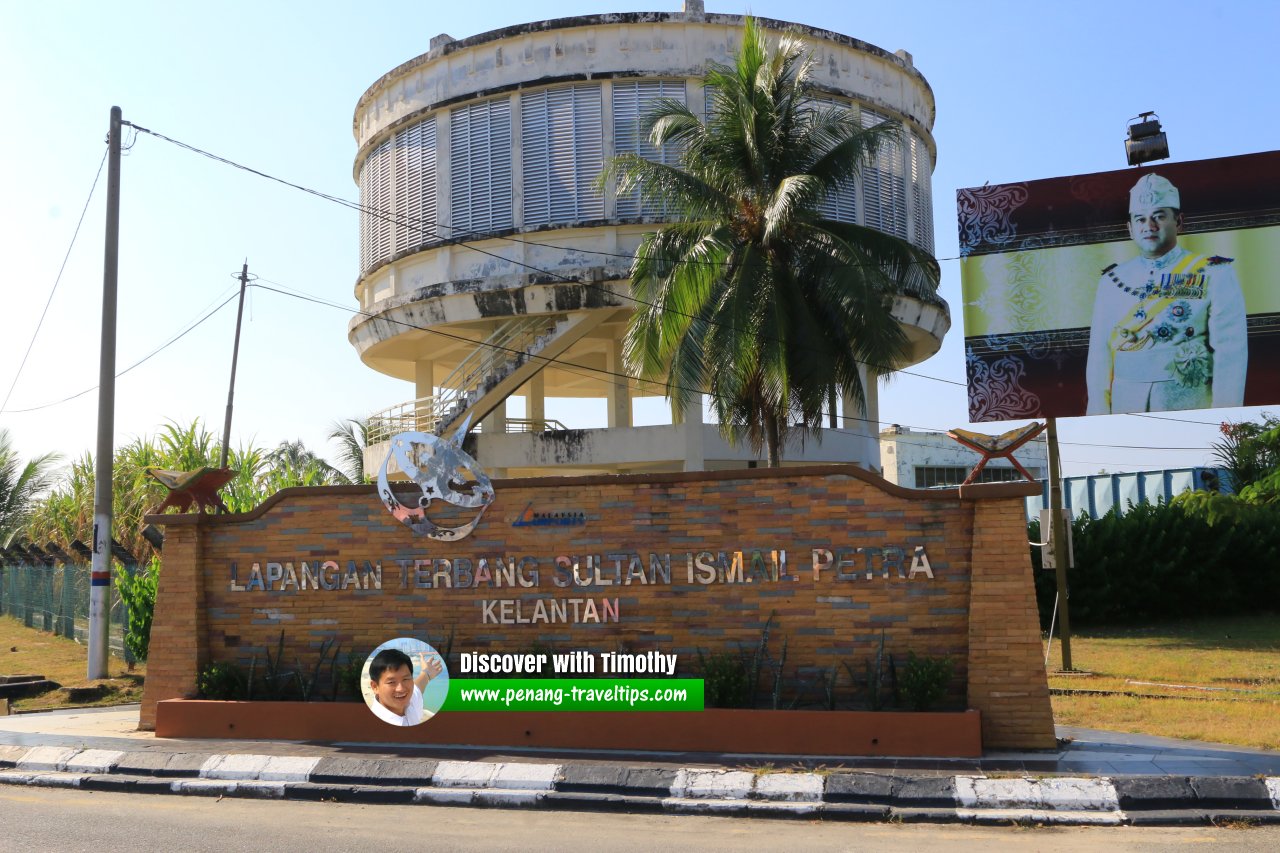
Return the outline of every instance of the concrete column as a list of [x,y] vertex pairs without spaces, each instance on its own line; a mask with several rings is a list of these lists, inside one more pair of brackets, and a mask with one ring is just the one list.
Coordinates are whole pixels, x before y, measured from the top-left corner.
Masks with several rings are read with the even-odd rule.
[[608,428],[632,426],[632,414],[630,388],[628,380],[624,378],[625,368],[621,339],[613,339],[607,342],[606,359],[606,370],[610,373],[608,391]]
[[[613,96],[611,80],[606,79],[601,81],[602,127],[607,128],[614,128],[614,119],[612,107]],[[616,181],[611,180],[606,183],[604,190],[604,217],[611,220],[616,216]],[[616,154],[613,133],[605,132],[603,139],[603,162],[608,163]],[[616,234],[616,227],[609,230]]]
[[705,452],[703,438],[703,395],[697,394],[690,399],[685,408],[683,422],[684,444],[684,471],[700,471],[705,470]]
[[[529,381],[526,386],[527,391],[526,418],[538,424],[545,420],[545,378],[543,372],[538,372]],[[534,427],[535,431],[541,431],[541,425]]]
[[[492,440],[496,441],[497,437],[506,435],[507,419],[507,403],[504,399],[492,412],[481,421],[481,431],[483,435],[490,436]],[[496,467],[485,466],[485,470],[491,479],[504,478],[508,476],[508,470],[503,467]],[[477,460],[484,466],[483,457]]]
[[434,392],[434,361],[430,359],[420,359],[415,362],[414,374],[415,388],[415,399],[432,396]]
[[[198,674],[209,658],[207,643],[207,615],[205,607],[205,577],[201,570],[205,516],[184,516],[185,521],[160,522],[165,526],[165,568],[158,581],[157,599],[161,606],[156,609],[151,632],[150,674],[145,681],[138,728],[145,731],[156,729],[157,702],[168,699],[192,698],[196,695]],[[238,565],[238,582],[242,586],[248,579],[249,565],[242,561]],[[225,590],[229,580],[222,580],[220,589]]]
[[[516,119],[521,115],[519,93],[514,93],[509,96],[510,123],[512,134],[512,198],[512,220],[517,229],[524,225],[523,210],[523,122]],[[524,244],[517,241],[512,246],[518,250],[522,249]],[[500,203],[496,198],[492,203],[496,206]]]
[[973,530],[968,625],[968,707],[980,710],[983,746],[1005,749],[1052,749],[1056,740],[1039,629],[1032,570],[1027,548],[1010,548],[1026,531],[1025,503],[1020,497],[974,501]]
[[[437,160],[436,189],[436,222],[441,223],[452,222],[451,196],[452,192],[451,171],[451,146],[448,110],[440,109],[435,116],[436,128],[436,154]],[[450,238],[453,229],[441,228],[437,230],[441,238]],[[446,262],[444,268],[448,270],[448,246],[441,250],[446,253],[444,258]]]
[[507,407],[506,400],[503,400],[491,413],[482,420],[481,424],[482,432],[489,435],[503,435],[506,433],[507,415]]
[[[415,400],[421,401],[434,395],[434,361],[430,359],[420,359],[415,362],[414,370]],[[416,429],[420,431],[434,431],[434,424],[427,422],[431,411],[430,407],[420,402],[415,405]]]
[[842,395],[841,405],[843,416],[842,428],[862,436],[860,459],[851,460],[877,473],[882,470],[879,443],[878,404],[878,373],[864,366],[860,370],[864,391],[865,409],[859,407],[852,397],[846,394]]

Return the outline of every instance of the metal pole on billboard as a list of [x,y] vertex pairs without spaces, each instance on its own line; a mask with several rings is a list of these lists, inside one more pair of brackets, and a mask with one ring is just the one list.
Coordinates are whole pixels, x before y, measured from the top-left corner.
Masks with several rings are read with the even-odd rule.
[[107,677],[107,664],[109,644],[109,595],[111,579],[112,540],[115,368],[122,110],[117,106],[110,110],[107,196],[100,354],[100,371],[95,476],[94,520],[92,542],[87,678],[91,680]]
[[1050,518],[1057,593],[1057,606],[1063,671],[1072,671],[1068,590],[1066,573],[1068,557],[1066,525],[1061,512],[1063,505],[1059,447],[1057,431],[1056,418],[1047,417],[1049,479],[1050,489],[1049,498]]

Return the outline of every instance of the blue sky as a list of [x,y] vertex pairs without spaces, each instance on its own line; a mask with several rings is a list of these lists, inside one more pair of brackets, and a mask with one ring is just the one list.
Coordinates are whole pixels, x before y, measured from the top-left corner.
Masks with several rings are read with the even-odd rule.
[[[0,174],[0,241],[7,275],[0,301],[0,396],[7,392],[49,295],[101,158],[109,108],[118,103],[127,120],[294,182],[353,200],[351,115],[359,95],[384,72],[427,50],[430,37],[444,31],[458,38],[534,19],[612,11],[675,10],[678,3],[557,0],[537,7],[500,0],[474,4],[384,2],[371,6],[325,2],[184,4],[6,3],[0,48],[9,129],[0,140],[5,168]],[[1152,4],[1007,2],[882,4],[768,0],[748,7],[708,0],[708,11],[776,17],[845,33],[888,50],[907,49],[936,93],[938,162],[933,176],[936,240],[954,327],[937,357],[897,377],[881,394],[882,421],[942,431],[966,420],[959,271],[954,205],[956,188],[1122,168],[1125,122],[1143,110],[1158,111],[1179,162],[1280,148],[1280,122],[1274,110],[1274,40],[1280,32],[1280,5],[1270,0]],[[260,278],[352,307],[358,248],[357,216],[346,209],[205,159],[141,134],[124,158],[118,366],[125,369],[233,294],[243,259]],[[350,314],[259,290],[247,304],[232,438],[269,446],[294,437],[325,453],[328,424],[344,416],[360,416],[413,396],[411,387],[364,368],[345,339]],[[51,450],[75,457],[95,444],[96,393],[25,413],[96,385],[102,273],[104,174],[25,368],[0,419],[26,456]],[[117,442],[197,417],[221,433],[234,318],[234,301],[176,343],[117,382]],[[1257,417],[1258,409],[1180,413],[1189,423],[1125,416],[1061,420],[1060,431],[1067,474],[1194,465],[1208,462],[1218,420]]]

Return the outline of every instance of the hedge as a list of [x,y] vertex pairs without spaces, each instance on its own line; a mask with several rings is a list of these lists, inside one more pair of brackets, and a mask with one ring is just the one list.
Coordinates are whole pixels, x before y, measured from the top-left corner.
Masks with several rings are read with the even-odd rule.
[[[1123,516],[1112,512],[1094,521],[1085,514],[1073,521],[1075,567],[1069,571],[1070,613],[1073,626],[1137,624],[1195,616],[1228,615],[1275,611],[1280,604],[1280,506],[1250,506],[1233,501],[1228,518],[1211,510],[1226,497],[1212,501],[1179,500],[1169,503],[1132,505]],[[1041,570],[1039,546],[1031,548],[1042,628],[1047,629],[1056,591],[1055,572]],[[1041,541],[1038,520],[1029,525],[1029,541]]]

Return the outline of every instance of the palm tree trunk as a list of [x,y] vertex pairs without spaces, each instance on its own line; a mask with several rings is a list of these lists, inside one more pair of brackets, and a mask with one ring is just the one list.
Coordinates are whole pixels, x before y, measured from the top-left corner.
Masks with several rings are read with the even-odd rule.
[[771,412],[764,413],[766,436],[766,442],[768,457],[768,467],[773,468],[781,467],[779,426],[777,416]]

